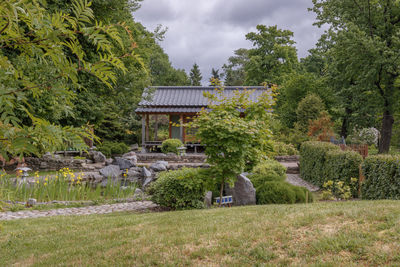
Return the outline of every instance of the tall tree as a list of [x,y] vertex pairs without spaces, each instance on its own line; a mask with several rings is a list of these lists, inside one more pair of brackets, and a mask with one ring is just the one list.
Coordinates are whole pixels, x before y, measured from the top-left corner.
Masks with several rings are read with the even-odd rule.
[[195,62],[190,72],[190,78],[192,87],[193,86],[200,86],[201,84],[202,76],[199,67]]
[[219,71],[219,69],[216,69],[212,68],[211,72],[211,76],[209,80],[210,84],[210,86],[215,85],[215,84],[220,82],[221,80],[222,75],[223,77],[223,73],[220,74]]
[[317,15],[317,25],[330,24],[329,34],[334,43],[331,51],[338,65],[342,67],[341,71],[352,78],[352,83],[359,88],[363,88],[362,93],[367,94],[375,98],[380,107],[382,115],[381,136],[379,152],[384,153],[388,152],[392,135],[392,129],[394,121],[394,112],[399,102],[400,93],[399,88],[400,62],[400,2],[396,0],[377,1],[367,0],[352,1],[348,0],[313,0],[314,5],[312,9]]
[[240,86],[244,85],[245,81],[245,66],[248,61],[249,61],[248,50],[243,48],[241,48],[234,51],[234,56],[229,57],[228,62],[228,63],[223,65],[222,70],[223,68],[223,73],[225,78],[224,83],[225,86]]
[[297,67],[298,62],[296,49],[294,46],[295,42],[292,40],[293,36],[293,31],[278,29],[276,25],[268,27],[264,25],[257,25],[257,32],[251,32],[246,35],[246,39],[252,42],[255,48],[249,50],[249,61],[245,66],[247,76],[246,79],[246,84],[258,85],[264,82],[279,84],[283,80],[283,76],[289,73]]

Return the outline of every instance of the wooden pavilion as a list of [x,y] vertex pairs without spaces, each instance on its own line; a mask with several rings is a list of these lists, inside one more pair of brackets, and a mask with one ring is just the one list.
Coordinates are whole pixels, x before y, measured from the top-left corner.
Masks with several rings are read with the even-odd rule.
[[[135,112],[142,116],[142,150],[144,151],[149,148],[161,146],[162,142],[158,140],[157,134],[158,130],[158,126],[157,119],[158,115],[167,115],[169,119],[169,138],[175,138],[180,140],[189,147],[196,147],[200,145],[182,124],[189,122],[202,108],[206,108],[208,103],[204,96],[204,92],[215,92],[215,87],[189,86],[158,86],[145,89],[138,107]],[[254,102],[268,88],[261,86],[251,86],[247,87],[241,86],[226,86],[223,91],[226,96],[233,96],[235,91],[255,90],[248,98]],[[155,120],[153,132],[154,132],[154,140],[150,140],[150,125],[149,120],[151,114]]]

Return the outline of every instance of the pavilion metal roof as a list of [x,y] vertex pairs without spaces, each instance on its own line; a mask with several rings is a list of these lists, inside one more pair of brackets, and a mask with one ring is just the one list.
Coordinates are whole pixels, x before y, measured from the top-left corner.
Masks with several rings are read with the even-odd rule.
[[[198,113],[203,107],[207,107],[208,101],[204,96],[204,92],[215,92],[216,87],[188,86],[159,86],[155,87],[146,88],[143,93],[142,98],[136,111],[138,113]],[[261,94],[267,90],[267,88],[262,86],[226,86],[223,91],[225,96],[229,97],[234,95],[235,91],[253,90],[255,91],[249,95],[249,100],[256,101]]]

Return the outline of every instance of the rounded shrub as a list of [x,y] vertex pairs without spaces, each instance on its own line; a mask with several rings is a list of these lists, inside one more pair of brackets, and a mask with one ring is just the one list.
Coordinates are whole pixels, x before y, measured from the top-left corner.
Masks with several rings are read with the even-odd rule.
[[256,188],[256,196],[257,204],[292,204],[296,202],[296,194],[290,184],[284,182],[268,181],[270,182],[265,182]]
[[297,155],[298,153],[297,149],[292,144],[288,144],[281,142],[274,142],[273,147],[273,156],[284,156]]
[[120,155],[128,152],[129,150],[129,146],[122,142],[118,142],[104,141],[100,146],[98,150],[104,154],[105,156],[109,157],[113,155]]
[[168,139],[164,141],[163,140],[161,149],[163,153],[173,153],[178,154],[178,148],[184,145],[183,144],[180,139]]
[[152,201],[162,206],[174,209],[180,209],[203,208],[205,203],[203,203],[206,189],[206,183],[208,175],[208,169],[183,168],[183,169],[172,171],[168,171],[160,173],[159,178],[151,185],[149,192],[152,196]]
[[251,181],[252,181],[254,186],[256,187],[260,184],[265,181],[284,181],[286,178],[286,168],[278,162],[274,160],[263,160],[263,161],[256,165],[253,169],[251,177]]
[[307,203],[313,202],[314,199],[312,194],[307,188],[293,185],[291,185],[292,189],[295,193],[296,197],[296,203],[304,203],[309,202]]

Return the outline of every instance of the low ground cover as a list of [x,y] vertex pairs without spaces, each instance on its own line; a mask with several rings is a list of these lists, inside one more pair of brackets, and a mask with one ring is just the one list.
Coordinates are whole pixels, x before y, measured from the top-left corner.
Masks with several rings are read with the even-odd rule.
[[322,265],[326,266],[365,265],[390,265],[395,266],[400,264],[400,201],[350,201],[348,202],[322,202],[310,204],[255,206],[140,214],[119,213],[104,215],[59,217],[19,220],[3,222],[0,234],[0,258],[3,266],[18,265],[67,265],[102,266],[131,265],[139,266],[148,265],[224,265],[251,266],[259,264],[284,265]]

